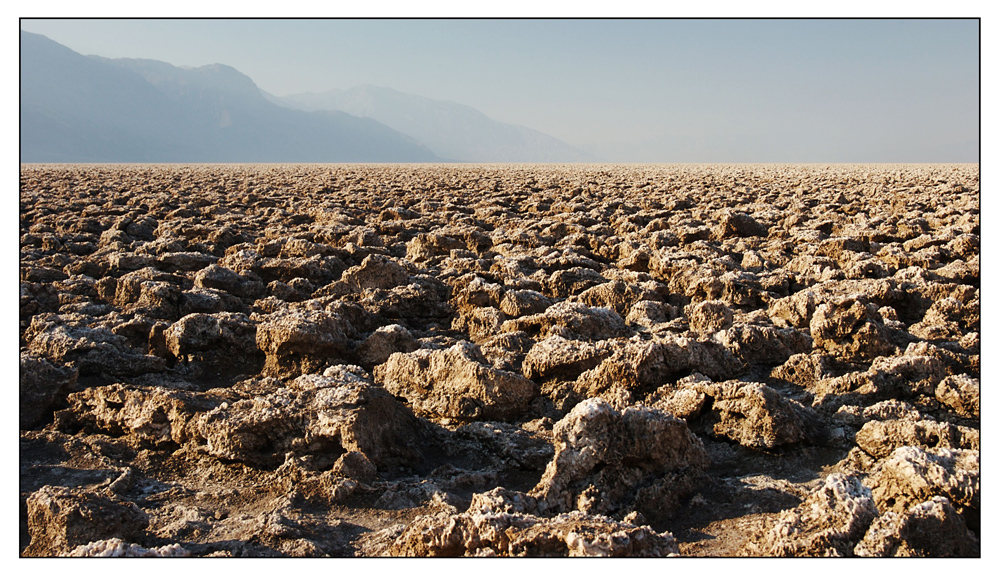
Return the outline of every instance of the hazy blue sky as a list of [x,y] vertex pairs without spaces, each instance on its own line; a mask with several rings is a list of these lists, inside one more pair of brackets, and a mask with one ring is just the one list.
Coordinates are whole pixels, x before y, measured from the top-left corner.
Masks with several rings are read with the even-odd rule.
[[21,20],[21,29],[42,34],[83,54],[158,59],[177,65],[229,64],[252,78],[261,88],[278,96],[370,84],[473,106],[494,119],[528,126],[614,160],[651,161],[856,161],[977,162],[979,131],[979,22],[969,20]]

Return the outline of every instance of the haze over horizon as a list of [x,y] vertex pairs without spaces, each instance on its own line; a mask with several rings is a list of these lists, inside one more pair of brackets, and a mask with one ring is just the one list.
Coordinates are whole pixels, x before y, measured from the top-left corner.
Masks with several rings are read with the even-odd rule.
[[470,106],[496,121],[528,127],[612,162],[977,162],[979,154],[979,21],[963,20],[42,20],[22,19],[20,29],[41,34],[81,54],[115,58],[149,58],[180,66],[229,65],[250,77],[259,88],[278,97],[368,85]]

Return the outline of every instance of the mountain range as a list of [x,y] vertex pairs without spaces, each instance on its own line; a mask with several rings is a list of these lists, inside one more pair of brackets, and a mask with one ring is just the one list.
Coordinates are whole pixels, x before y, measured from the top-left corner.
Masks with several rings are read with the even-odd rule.
[[332,90],[327,92],[294,94],[273,100],[301,110],[338,110],[362,117],[374,119],[425,144],[439,156],[457,161],[478,162],[585,162],[596,161],[594,157],[555,138],[529,128],[496,121],[470,106],[408,94],[389,88],[367,85],[344,90]]
[[280,107],[266,100],[252,80],[231,67],[217,64],[198,68],[181,68],[153,60],[87,58],[45,37],[22,31],[20,58],[21,162],[420,162],[441,160],[422,144],[375,121],[339,112],[306,112]]
[[20,31],[20,162],[446,162],[559,162],[594,161],[588,154],[532,129],[495,121],[469,106],[406,94],[387,88],[363,86],[347,90],[276,97],[261,90],[250,78],[230,66],[216,64],[194,68],[176,66],[156,60],[84,56],[41,35]]

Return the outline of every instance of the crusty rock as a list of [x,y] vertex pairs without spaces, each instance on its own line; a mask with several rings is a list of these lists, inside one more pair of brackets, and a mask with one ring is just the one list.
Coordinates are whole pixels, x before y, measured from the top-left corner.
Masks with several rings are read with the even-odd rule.
[[549,518],[520,514],[471,512],[419,517],[399,535],[385,555],[427,557],[455,556],[504,557],[664,557],[678,553],[677,543],[671,534],[655,532],[647,526],[639,527],[598,515],[589,515],[576,511]]
[[[250,271],[257,275],[264,284],[276,280],[287,283],[291,283],[298,279],[304,279],[316,286],[325,286],[342,274],[346,267],[343,261],[334,256],[323,256],[316,254],[308,257],[270,258],[261,258],[251,266]],[[246,290],[248,295],[252,295],[256,288],[255,284],[250,283],[241,287],[240,290]]]
[[34,317],[25,338],[30,338],[28,346],[30,351],[55,363],[65,365],[78,370],[80,375],[103,374],[126,376],[163,371],[165,367],[164,358],[143,354],[129,347],[124,338],[106,329],[63,323],[63,319],[53,315],[41,315]]
[[151,268],[143,268],[117,278],[110,276],[103,278],[96,283],[98,293],[102,299],[120,308],[124,312],[134,314],[142,314],[153,317],[171,320],[177,318],[181,290],[177,283],[177,278],[172,275],[159,272]]
[[730,210],[725,210],[721,216],[719,224],[714,234],[719,238],[743,237],[762,236],[767,236],[768,232],[768,228],[747,214]]
[[336,251],[329,245],[316,243],[303,238],[292,238],[283,240],[278,243],[280,249],[275,253],[271,251],[275,248],[274,243],[269,243],[262,247],[267,255],[272,256],[276,255],[282,258],[307,258],[315,256],[327,256],[332,254]]
[[[836,260],[826,257],[805,253],[801,253],[792,258],[786,265],[787,270],[796,274],[800,281],[805,285],[843,279],[844,274]],[[799,242],[807,242],[815,240],[811,234],[798,233]]]
[[620,315],[624,316],[635,303],[645,300],[655,300],[659,298],[655,292],[633,283],[627,283],[616,279],[609,282],[592,287],[574,296],[570,300],[584,303],[594,307],[603,307],[613,309]]
[[916,446],[924,448],[947,448],[979,450],[980,444],[978,430],[945,422],[937,422],[930,420],[875,420],[867,422],[857,433],[855,439],[859,447],[874,458],[886,458],[897,448],[904,446]]
[[107,386],[93,387],[71,394],[68,398],[69,408],[57,414],[57,423],[60,429],[70,429],[81,427],[89,431],[100,432],[115,436],[129,436],[141,445],[150,446],[169,445],[180,445],[190,441],[195,441],[200,437],[192,420],[198,414],[212,409],[224,400],[211,395],[167,388],[138,386],[117,383]]
[[468,333],[470,340],[478,343],[486,340],[498,334],[505,319],[504,313],[492,307],[470,308],[456,316],[452,323],[452,330]]
[[498,488],[486,493],[474,494],[468,510],[460,515],[447,510],[437,514],[419,517],[409,526],[399,532],[383,551],[381,555],[432,557],[448,556],[553,557],[663,557],[678,553],[677,543],[669,532],[656,533],[647,526],[638,527],[627,522],[617,522],[604,516],[587,514],[575,511],[550,518],[537,517],[535,498],[522,493]]
[[871,360],[879,356],[891,354],[895,348],[889,339],[889,334],[877,312],[878,307],[861,294],[842,298],[824,303],[818,306],[809,324],[811,334],[817,347],[848,361],[858,361]]
[[508,290],[504,294],[499,304],[500,310],[510,318],[516,318],[524,316],[542,313],[553,304],[553,300],[541,293],[533,290]]
[[794,354],[810,352],[813,342],[809,335],[800,330],[788,328],[781,329],[770,326],[761,326],[740,323],[717,333],[714,338],[729,350],[741,361],[746,364],[781,364]]
[[[24,331],[34,315],[44,313],[54,313],[60,311],[62,304],[60,300],[59,291],[53,284],[43,284],[27,282],[21,282],[19,286],[19,317],[21,321],[21,330]],[[88,308],[94,308],[92,303]]]
[[168,328],[171,323],[142,315],[135,315],[128,319],[122,318],[115,315],[110,315],[94,325],[101,327],[109,327],[113,333],[124,337],[129,345],[141,350],[148,348],[154,354],[160,350],[153,345],[151,338],[153,333]]
[[480,343],[480,349],[484,356],[496,369],[516,373],[523,373],[523,362],[535,342],[522,332],[510,332],[498,334]]
[[980,418],[980,384],[978,379],[964,374],[949,376],[940,381],[935,390],[935,399],[951,408],[959,415],[967,418]]
[[183,292],[179,295],[178,313],[181,317],[196,313],[212,314],[219,312],[247,312],[247,306],[238,298],[226,292],[212,288],[203,288],[196,287]]
[[864,537],[866,530],[878,513],[870,491],[856,477],[833,473],[797,507],[781,513],[773,527],[765,533],[759,543],[752,543],[746,551],[750,555],[777,556],[803,556],[838,557],[851,556],[856,543]]
[[[547,429],[496,421],[485,422],[479,421],[465,423],[457,427],[446,441],[454,446],[461,446],[459,451],[472,456],[472,461],[481,466],[487,466],[489,470],[523,470],[542,471],[552,458],[551,434]],[[461,472],[454,474],[447,474],[448,478],[440,481],[445,487],[464,486],[484,486],[493,481],[495,473]]]
[[935,388],[945,375],[945,369],[943,363],[933,356],[912,353],[913,349],[909,348],[904,356],[884,357],[877,358],[866,372],[853,372],[832,378],[820,380],[809,388],[816,396],[813,405],[830,404],[888,399],[902,399],[921,394],[932,394]]
[[629,407],[620,413],[601,399],[589,399],[579,404],[565,417],[556,424],[553,430],[556,452],[539,482],[529,494],[538,499],[539,511],[565,512],[577,509],[590,513],[606,513],[625,508],[635,508],[648,515],[663,516],[674,512],[680,498],[694,489],[709,461],[701,441],[690,432],[685,422],[655,409]]
[[397,323],[380,327],[363,341],[357,350],[357,356],[363,366],[372,367],[384,363],[394,352],[406,353],[417,350],[420,346],[409,330]]
[[335,520],[323,524],[299,515],[293,512],[289,496],[280,496],[263,502],[264,511],[251,514],[242,514],[217,522],[212,534],[217,540],[212,542],[211,549],[218,550],[209,556],[264,557],[282,556],[291,557],[318,557],[330,555],[325,545],[329,543],[329,536],[323,532],[337,531],[340,523]]
[[568,340],[560,336],[551,336],[535,344],[524,358],[523,365],[524,375],[533,380],[552,377],[571,379],[575,378],[584,371],[594,367],[610,355],[610,351],[606,348],[590,342],[575,340]]
[[27,503],[29,532],[31,536],[31,542],[22,554],[26,556],[64,556],[80,545],[94,541],[115,537],[128,539],[138,534],[148,526],[148,516],[133,503],[77,488],[46,486],[29,496]]
[[420,323],[424,319],[440,320],[448,318],[455,312],[449,302],[450,288],[437,278],[422,274],[411,276],[409,284],[397,286],[387,290],[368,290],[358,301],[365,309],[372,313],[408,326]]
[[936,496],[945,496],[960,510],[967,508],[978,510],[980,506],[980,482],[979,451],[942,448],[926,449],[910,446],[896,448],[890,456],[880,462],[878,468],[871,476],[868,483],[872,486],[872,494],[881,511],[903,513],[913,506]]
[[817,381],[842,375],[850,366],[825,353],[800,353],[789,356],[785,362],[771,371],[771,377],[789,382],[805,388],[812,389]]
[[384,247],[385,243],[382,237],[380,237],[375,229],[367,226],[356,228],[348,237],[349,240],[358,246],[363,247]]
[[940,277],[957,283],[973,285],[979,283],[980,271],[979,255],[978,254],[966,260],[960,259],[956,259],[941,267],[934,269],[934,273]]
[[359,292],[372,289],[388,289],[401,285],[407,284],[410,275],[407,269],[389,257],[373,254],[366,257],[360,265],[351,268],[344,272],[340,281],[352,292]]
[[219,458],[237,460],[260,466],[272,466],[282,463],[285,453],[311,455],[330,466],[344,452],[360,452],[377,467],[413,464],[421,459],[419,444],[422,432],[413,415],[381,387],[372,385],[364,372],[358,367],[335,367],[325,371],[324,375],[308,374],[295,379],[289,385],[265,396],[258,396],[220,405],[198,416],[197,423],[198,434],[205,440],[205,450]]
[[892,420],[896,419],[903,420],[921,420],[923,417],[917,409],[910,403],[893,399],[876,403],[863,409],[862,413],[865,420]]
[[622,345],[612,347],[608,355],[608,347],[595,349],[604,352],[600,357],[597,366],[581,373],[573,385],[573,389],[583,398],[603,398],[619,409],[632,404],[636,394],[642,389],[666,378],[675,365],[668,360],[668,354],[680,352],[677,347],[669,347],[658,341],[630,341]]
[[335,474],[363,481],[370,481],[375,479],[377,471],[376,467],[367,457],[363,452],[355,451],[351,451],[343,453],[334,464],[331,470]]
[[265,287],[263,283],[258,279],[238,273],[228,268],[216,264],[212,264],[199,270],[194,279],[194,286],[202,288],[212,288],[220,290],[241,298],[255,299],[263,296]]
[[667,303],[647,300],[641,300],[633,305],[629,310],[626,317],[626,322],[631,325],[637,325],[651,328],[659,324],[668,322],[676,318],[680,315],[677,307]]
[[749,250],[744,253],[740,263],[741,267],[746,270],[756,272],[761,272],[769,263],[760,254],[753,250]]
[[126,219],[123,223],[125,232],[130,236],[137,239],[148,241],[153,240],[155,231],[157,227],[157,221],[155,217],[147,216],[142,218],[130,219]]
[[67,395],[77,382],[78,370],[53,365],[45,359],[25,350],[20,355],[19,368],[19,421],[21,429],[30,429],[44,421],[51,413],[52,408]]
[[969,234],[965,233],[957,236],[946,244],[946,248],[953,254],[962,258],[969,258],[979,254],[981,240],[978,234]]
[[162,558],[189,557],[191,553],[178,543],[150,548],[146,548],[136,544],[128,543],[119,538],[110,538],[110,539],[94,541],[74,548],[67,556],[72,557],[82,557],[101,558],[114,557],[137,558],[141,557],[150,558]]
[[169,272],[188,271],[196,271],[206,267],[218,261],[218,257],[211,254],[204,254],[200,252],[195,252],[185,251],[183,252],[172,252],[161,254],[156,261],[156,266]]
[[107,259],[109,270],[116,276],[127,271],[134,271],[148,267],[153,263],[153,259],[149,256],[132,252],[126,252],[116,251],[108,254]]
[[477,308],[487,307],[500,308],[502,302],[506,297],[506,291],[504,287],[493,282],[489,282],[478,276],[469,274],[455,279],[454,292],[452,302],[456,310],[460,313],[466,313]]
[[664,355],[664,365],[669,373],[678,374],[701,373],[715,380],[723,380],[734,377],[742,373],[746,366],[727,348],[718,342],[711,340],[695,340],[683,337],[669,336],[658,341],[663,345]]
[[557,298],[566,298],[580,294],[590,288],[604,283],[608,280],[596,270],[590,267],[573,266],[575,267],[556,270],[546,279],[545,283],[548,293]]
[[966,303],[953,296],[948,296],[934,301],[925,314],[922,321],[909,327],[909,332],[913,335],[925,340],[956,340],[962,337],[967,330],[979,330],[980,302],[978,297],[970,298]]
[[413,262],[422,262],[437,256],[446,256],[454,249],[462,249],[466,248],[466,243],[461,240],[445,235],[434,233],[420,233],[406,244],[407,251],[406,254],[407,259]]
[[865,238],[839,237],[833,237],[822,241],[816,248],[816,254],[829,257],[837,260],[844,268],[846,263],[850,262],[853,257],[859,253],[868,253],[871,249],[871,244],[869,240]]
[[614,310],[598,307],[590,307],[581,303],[564,301],[547,308],[543,313],[517,318],[504,322],[501,329],[505,332],[523,331],[532,336],[536,335],[541,338],[557,335],[570,339],[595,341],[630,335],[631,331],[625,324],[623,319]]
[[703,392],[692,388],[677,389],[672,385],[665,385],[651,395],[647,402],[650,407],[666,412],[684,420],[689,421],[701,413],[709,397]]
[[952,345],[951,350],[926,342],[909,343],[904,354],[911,356],[930,356],[940,361],[943,366],[946,375],[950,376],[966,374],[973,375],[980,373],[980,361],[979,338],[978,333],[971,333],[960,339],[957,346]]
[[612,354],[595,367],[582,373],[574,384],[574,388],[586,397],[602,397],[619,407],[623,407],[638,399],[634,394],[648,392],[649,388],[682,375],[696,372],[720,379],[734,376],[743,370],[743,364],[720,344],[712,341],[696,341],[688,338],[673,336],[665,338],[646,341],[631,340],[622,345],[611,347]]
[[25,283],[36,282],[49,283],[62,280],[66,280],[68,276],[65,272],[46,266],[24,266],[19,271],[20,280]]
[[237,370],[251,367],[255,373],[260,365],[254,363],[257,327],[245,314],[222,312],[214,314],[191,314],[180,319],[164,331],[164,339],[167,349],[173,357],[198,362],[206,362],[208,370]]
[[497,487],[487,492],[473,494],[467,512],[486,514],[538,514],[537,499],[525,493],[501,487]]
[[286,377],[306,373],[317,372],[328,364],[345,358],[351,346],[348,335],[354,333],[354,328],[336,312],[304,308],[279,310],[263,318],[257,326],[256,346],[267,355],[262,374],[271,376]]
[[963,518],[946,498],[934,495],[930,500],[916,504],[903,513],[890,511],[875,519],[862,540],[854,549],[854,555],[867,557],[980,557],[980,543],[973,533],[969,530]]
[[419,350],[406,354],[393,354],[386,363],[375,368],[375,380],[390,392],[406,398],[417,414],[438,417],[465,419],[507,419],[517,416],[539,392],[536,384],[520,375],[493,368],[474,344],[461,342],[445,350]]
[[718,384],[699,382],[689,385],[694,389],[705,394],[708,398],[705,404],[705,413],[699,422],[714,435],[728,438],[748,447],[769,448],[801,442],[807,439],[816,416],[811,410],[794,401],[785,398],[775,390],[761,383],[730,381]]
[[861,427],[869,421],[903,420],[912,421],[922,420],[924,416],[909,402],[891,399],[879,402],[864,408],[854,405],[842,405],[833,416],[834,419],[847,423],[853,426]]
[[729,328],[733,322],[733,312],[723,301],[715,300],[705,300],[687,307],[686,312],[691,330],[701,333],[712,333]]
[[300,302],[309,299],[315,290],[313,285],[307,280],[303,278],[297,278],[289,283],[282,282],[278,280],[274,280],[267,285],[267,292],[271,297],[288,302]]
[[718,300],[725,302],[729,306],[744,308],[760,308],[764,302],[764,290],[757,275],[746,272],[731,270],[718,275],[705,275],[695,272],[696,276],[684,289],[684,294],[693,301]]
[[918,354],[914,354],[908,349],[903,356],[878,358],[871,364],[868,373],[882,380],[881,387],[893,390],[899,390],[903,395],[925,394],[929,395],[933,394],[936,387],[946,374],[943,363],[935,357]]
[[361,334],[373,332],[386,324],[385,319],[371,313],[362,306],[350,301],[342,300],[319,299],[306,301],[300,304],[293,304],[289,307],[301,307],[317,309],[322,305],[323,309],[336,314],[346,321],[346,335],[353,340],[360,340]]

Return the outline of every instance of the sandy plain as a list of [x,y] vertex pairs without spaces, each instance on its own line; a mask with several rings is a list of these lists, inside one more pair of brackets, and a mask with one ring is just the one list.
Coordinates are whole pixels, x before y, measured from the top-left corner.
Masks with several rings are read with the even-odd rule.
[[20,189],[20,544],[22,556],[979,556],[980,229],[978,165],[22,165]]

